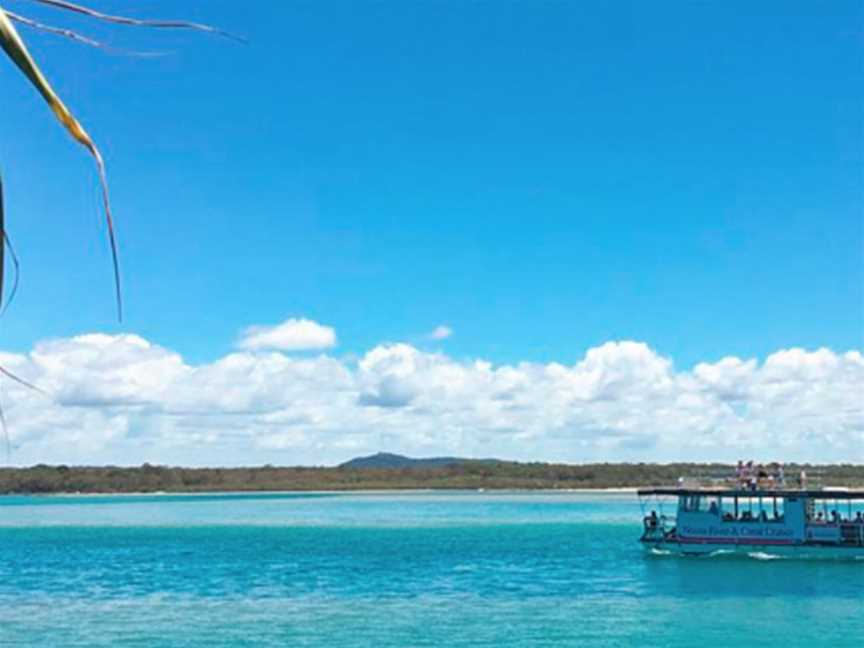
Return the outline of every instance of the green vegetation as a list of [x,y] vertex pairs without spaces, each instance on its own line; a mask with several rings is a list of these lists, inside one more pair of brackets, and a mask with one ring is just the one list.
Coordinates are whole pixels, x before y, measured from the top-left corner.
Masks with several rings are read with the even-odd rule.
[[[445,466],[399,468],[301,467],[209,468],[186,468],[145,465],[138,467],[76,467],[37,465],[33,467],[0,469],[0,494],[176,492],[295,490],[425,489],[553,489],[610,488],[674,485],[679,477],[724,478],[734,474],[733,466],[720,464],[590,464],[578,465],[484,461],[466,461]],[[786,475],[794,476],[805,468],[811,486],[824,485],[864,488],[864,465],[803,466],[786,464]]]

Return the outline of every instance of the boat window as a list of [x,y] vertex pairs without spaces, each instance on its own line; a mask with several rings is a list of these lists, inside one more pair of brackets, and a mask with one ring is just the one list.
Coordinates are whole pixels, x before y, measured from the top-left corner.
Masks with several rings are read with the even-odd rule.
[[864,526],[864,501],[851,499],[845,500],[825,498],[805,500],[805,515],[809,524],[838,526],[859,525]]
[[752,521],[756,519],[758,515],[758,509],[754,509],[754,502],[752,497],[741,498],[739,505],[739,520],[744,521]]
[[754,509],[754,518],[761,522],[780,521],[780,509],[781,505],[776,497],[766,497],[760,496],[756,498]]
[[785,518],[785,501],[782,497],[780,498],[774,497],[772,504],[772,511],[769,512],[771,522],[772,521],[783,521]]
[[725,521],[732,521],[737,519],[738,512],[737,501],[737,497],[725,497],[721,499],[721,512],[722,516]]
[[720,497],[715,495],[693,495],[688,498],[689,501],[687,511],[719,514],[720,508]]
[[697,495],[685,495],[680,498],[680,505],[682,510],[686,512],[695,512],[699,510],[700,501],[700,497]]

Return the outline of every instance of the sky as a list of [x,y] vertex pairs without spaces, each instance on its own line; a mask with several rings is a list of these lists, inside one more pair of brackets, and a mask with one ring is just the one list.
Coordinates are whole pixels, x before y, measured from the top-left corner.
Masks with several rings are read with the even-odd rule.
[[34,91],[6,60],[0,62],[0,164],[6,195],[7,225],[22,266],[19,292],[0,322],[1,363],[46,391],[43,395],[3,382],[12,463],[327,464],[377,450],[562,461],[768,458],[864,462],[864,9],[860,2],[673,3],[385,1],[326,2],[93,1],[103,10],[214,23],[249,39],[246,45],[207,35],[106,26],[20,0],[4,0],[7,9],[78,29],[122,49],[158,52],[159,56],[137,57],[87,48],[55,36],[20,29],[35,58],[105,152],[120,245],[126,316],[116,321],[109,253],[93,164],[54,121]]

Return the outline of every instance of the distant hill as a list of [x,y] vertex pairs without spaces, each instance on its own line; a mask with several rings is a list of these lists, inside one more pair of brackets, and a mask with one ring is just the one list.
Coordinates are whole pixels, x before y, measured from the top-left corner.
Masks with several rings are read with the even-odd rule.
[[373,455],[354,458],[337,466],[341,468],[358,469],[394,469],[417,468],[436,468],[471,463],[493,463],[497,460],[485,459],[481,460],[453,457],[413,458],[392,453],[380,452]]

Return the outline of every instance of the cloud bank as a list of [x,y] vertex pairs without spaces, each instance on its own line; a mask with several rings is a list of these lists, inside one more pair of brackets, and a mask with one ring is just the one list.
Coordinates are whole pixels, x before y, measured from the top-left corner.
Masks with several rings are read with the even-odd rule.
[[4,379],[3,399],[12,447],[11,463],[134,464],[149,462],[190,465],[327,464],[380,449],[416,455],[440,454],[565,461],[733,460],[739,458],[864,462],[864,357],[857,351],[783,349],[762,360],[728,357],[682,370],[643,342],[610,342],[588,350],[577,363],[495,365],[482,359],[460,359],[398,343],[378,345],[358,357],[342,358],[331,355],[293,356],[272,349],[294,350],[333,346],[336,333],[307,320],[290,320],[278,327],[248,329],[237,351],[208,364],[190,364],[179,354],[135,335],[92,334],[40,342],[27,354],[0,353],[0,365],[47,391],[49,398]]

